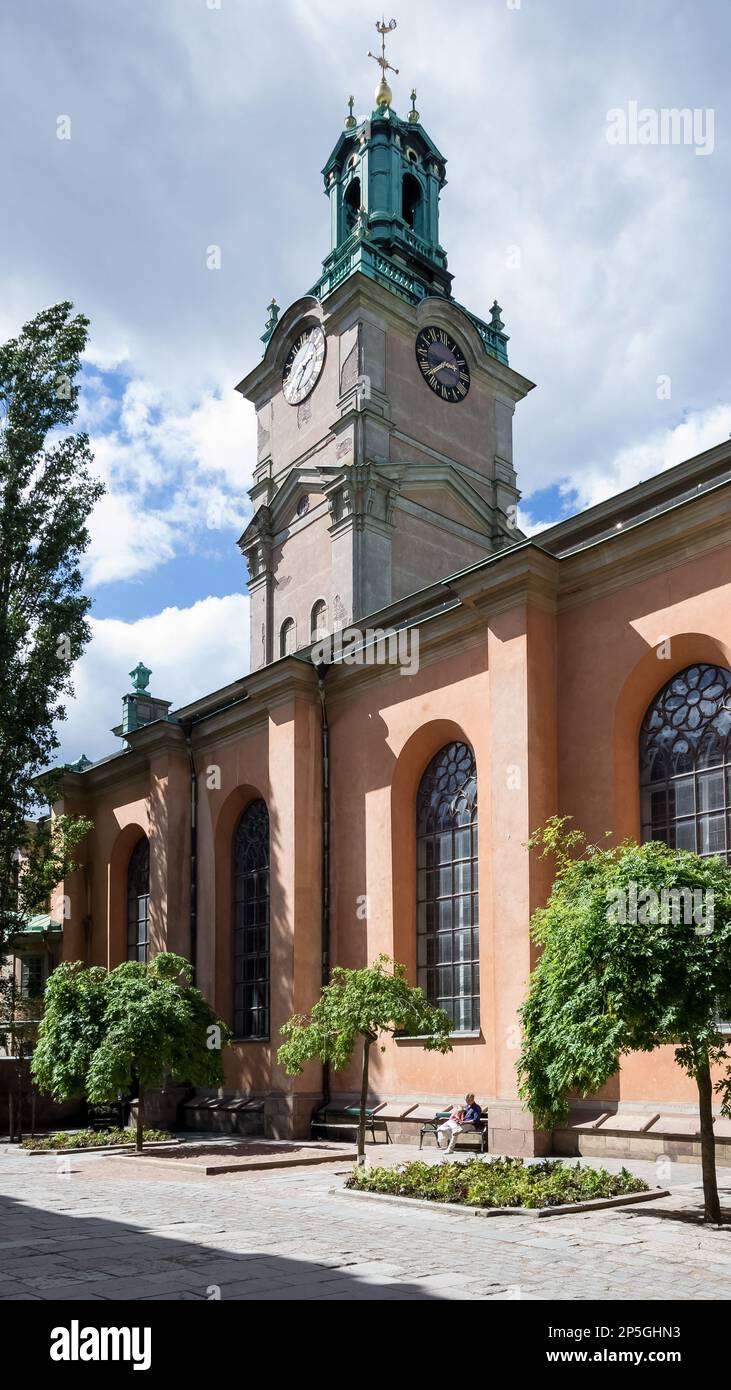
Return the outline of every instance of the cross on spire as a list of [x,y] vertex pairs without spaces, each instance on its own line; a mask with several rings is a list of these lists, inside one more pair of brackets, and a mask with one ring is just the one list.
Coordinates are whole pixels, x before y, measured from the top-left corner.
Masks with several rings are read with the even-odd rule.
[[397,26],[397,21],[393,18],[387,23],[384,18],[381,22],[376,21],[376,28],[381,36],[381,42],[382,50],[381,55],[374,55],[369,49],[368,56],[376,61],[381,68],[384,82],[387,69],[398,75],[399,71],[387,62],[385,52],[385,40],[386,34],[393,31]]

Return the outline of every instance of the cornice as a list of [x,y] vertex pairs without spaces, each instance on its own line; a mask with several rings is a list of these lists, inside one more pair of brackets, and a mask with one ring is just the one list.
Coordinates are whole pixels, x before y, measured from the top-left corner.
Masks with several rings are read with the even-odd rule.
[[699,493],[704,487],[710,490],[725,483],[731,470],[731,441],[724,441],[714,447],[688,459],[598,504],[562,521],[540,533],[542,546],[554,553],[566,553],[570,548],[588,544],[595,544],[608,539],[607,529],[618,521],[629,527],[654,518],[660,510],[694,502],[696,497],[682,495],[695,487]]
[[691,562],[698,557],[731,544],[731,482],[692,498],[663,513],[653,515],[629,528],[561,558],[560,609],[570,609]]
[[458,596],[461,602],[487,615],[500,612],[522,602],[532,603],[552,611],[556,608],[559,585],[559,561],[530,540],[498,552],[486,560],[458,574],[445,578],[444,585]]
[[473,515],[477,515],[484,521],[485,529],[479,530],[440,513],[410,498],[399,496],[396,502],[396,509],[411,515],[448,534],[461,538],[485,551],[490,551],[492,547],[491,539],[494,520],[494,509],[485,502],[485,512],[479,511],[462,498],[463,503]]

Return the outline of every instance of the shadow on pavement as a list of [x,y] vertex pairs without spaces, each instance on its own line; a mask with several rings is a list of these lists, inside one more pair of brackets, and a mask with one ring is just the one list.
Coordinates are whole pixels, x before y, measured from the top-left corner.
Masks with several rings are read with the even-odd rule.
[[0,1195],[0,1301],[13,1300],[203,1300],[317,1301],[326,1300],[414,1300],[441,1301],[437,1295],[405,1281],[373,1281],[365,1258],[361,1275],[354,1252],[353,1269],[270,1254],[225,1251],[106,1217],[50,1212],[10,1197]]

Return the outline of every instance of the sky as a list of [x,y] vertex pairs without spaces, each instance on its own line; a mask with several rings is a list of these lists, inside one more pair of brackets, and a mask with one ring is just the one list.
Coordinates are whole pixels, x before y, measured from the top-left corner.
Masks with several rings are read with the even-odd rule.
[[[253,409],[232,388],[260,359],[267,305],[273,294],[283,308],[313,286],[328,248],[328,209],[320,172],[341,130],[351,91],[357,115],[371,111],[377,69],[366,53],[378,43],[369,0],[124,0],[5,0],[0,13],[0,124],[3,152],[3,211],[0,220],[0,338],[7,339],[46,304],[68,298],[92,320],[78,424],[89,432],[105,495],[94,512],[85,571],[93,637],[74,673],[75,695],[61,731],[62,759],[109,754],[131,668],[141,659],[153,669],[152,692],[179,705],[244,675],[248,668],[247,570],[235,543],[249,516],[255,435]],[[495,298],[502,304],[512,366],[538,384],[516,411],[515,448],[523,528],[533,533],[731,435],[727,340],[731,96],[728,81],[731,8],[722,0],[461,0],[399,0],[389,51],[395,111],[405,116],[414,84],[423,125],[449,162],[439,219],[457,299],[485,319]],[[696,115],[692,139],[680,144],[660,113],[687,108]]]

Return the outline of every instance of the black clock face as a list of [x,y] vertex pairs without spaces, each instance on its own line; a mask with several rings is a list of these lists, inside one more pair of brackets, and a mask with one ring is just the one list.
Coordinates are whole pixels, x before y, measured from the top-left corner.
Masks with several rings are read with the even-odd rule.
[[450,403],[458,403],[466,397],[470,384],[470,373],[464,354],[455,340],[443,328],[428,326],[420,330],[416,339],[416,354],[418,365],[427,384],[443,400]]

